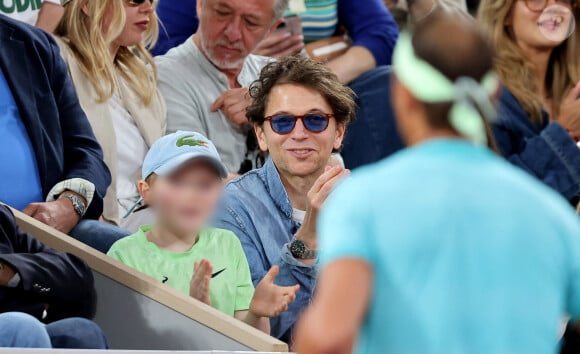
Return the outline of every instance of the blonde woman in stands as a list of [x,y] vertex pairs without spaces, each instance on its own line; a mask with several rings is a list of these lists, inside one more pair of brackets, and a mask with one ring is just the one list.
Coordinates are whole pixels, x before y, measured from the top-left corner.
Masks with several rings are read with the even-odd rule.
[[[82,106],[104,151],[105,160],[111,172],[112,182],[105,199],[103,217],[104,221],[129,228],[131,224],[141,225],[151,222],[146,213],[130,214],[140,197],[136,186],[144,158],[151,144],[165,134],[166,110],[164,101],[157,88],[157,73],[154,62],[146,48],[156,40],[158,33],[158,24],[151,0],[61,0],[65,10],[64,15],[55,32],[64,58],[67,63]],[[88,232],[78,238],[105,253],[117,239],[131,233],[121,230],[104,235],[98,235]]]
[[579,18],[578,3],[574,0],[482,0],[477,17],[491,37],[496,53],[495,64],[497,72],[505,88],[501,93],[500,119],[493,127],[494,136],[502,154],[514,164],[524,169],[557,191],[574,205],[578,203],[580,192],[580,150],[577,144],[580,137],[580,44],[580,37],[574,30],[574,23]]

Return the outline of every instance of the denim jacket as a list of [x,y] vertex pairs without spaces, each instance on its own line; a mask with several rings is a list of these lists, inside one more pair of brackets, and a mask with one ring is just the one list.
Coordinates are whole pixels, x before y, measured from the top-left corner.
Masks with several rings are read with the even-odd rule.
[[557,122],[551,122],[546,113],[543,120],[540,124],[534,124],[517,100],[508,90],[504,89],[500,98],[499,121],[492,125],[492,131],[498,147],[503,156],[513,164],[525,170],[558,192],[569,201],[576,202],[580,194],[580,150],[563,127]]
[[292,328],[301,312],[309,303],[313,293],[317,272],[317,265],[307,266],[293,258],[288,249],[288,245],[301,225],[292,219],[293,209],[273,161],[269,158],[263,167],[252,171],[232,181],[226,186],[224,194],[216,213],[213,226],[230,230],[238,236],[244,249],[250,267],[253,283],[257,285],[273,265],[278,265],[281,271],[276,279],[276,284],[284,286],[300,285],[300,289],[294,302],[289,306],[288,310],[276,318],[271,318],[271,335],[290,343],[292,337]]

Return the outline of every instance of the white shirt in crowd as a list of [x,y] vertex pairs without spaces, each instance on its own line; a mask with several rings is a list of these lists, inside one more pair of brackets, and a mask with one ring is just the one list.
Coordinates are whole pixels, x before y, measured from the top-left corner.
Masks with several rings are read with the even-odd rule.
[[294,208],[293,207],[292,217],[293,221],[303,225],[306,214],[306,211],[301,210]]
[[140,197],[135,181],[140,179],[141,173],[142,161],[144,161],[148,149],[147,145],[138,128],[135,122],[127,110],[123,107],[119,98],[116,94],[109,101],[113,124],[116,136],[117,156],[118,161],[117,166],[117,177],[116,181],[117,193],[117,199],[119,203],[119,219],[123,220],[127,212],[135,203]]
[[37,19],[41,8],[43,3],[46,2],[55,4],[60,5],[60,0],[0,0],[0,13],[12,18],[29,24],[33,26],[36,25]]

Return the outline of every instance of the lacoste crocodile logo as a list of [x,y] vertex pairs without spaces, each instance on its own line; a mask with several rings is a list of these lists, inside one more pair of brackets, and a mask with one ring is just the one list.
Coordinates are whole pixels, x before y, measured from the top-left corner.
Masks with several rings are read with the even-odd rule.
[[193,139],[193,135],[186,135],[188,136],[184,136],[177,140],[176,145],[178,147],[188,146],[195,147],[199,146],[204,147],[208,147],[208,146],[207,142],[201,140],[195,139]]

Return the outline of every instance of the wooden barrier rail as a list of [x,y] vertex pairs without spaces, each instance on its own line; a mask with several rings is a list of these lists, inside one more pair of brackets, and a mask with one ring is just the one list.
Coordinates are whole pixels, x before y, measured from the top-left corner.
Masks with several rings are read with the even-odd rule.
[[121,263],[66,235],[55,230],[20,212],[13,210],[19,226],[41,242],[59,251],[70,253],[84,260],[93,270],[98,299],[97,312],[95,319],[107,336],[112,349],[167,350],[211,350],[281,352],[287,352],[288,348],[286,344],[175,290]]

